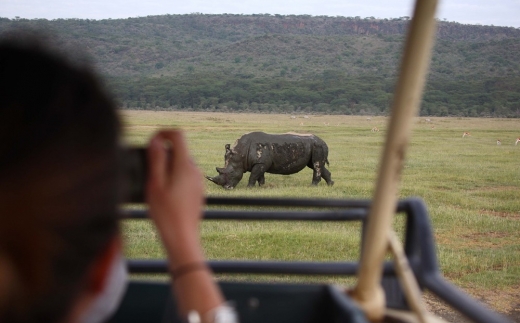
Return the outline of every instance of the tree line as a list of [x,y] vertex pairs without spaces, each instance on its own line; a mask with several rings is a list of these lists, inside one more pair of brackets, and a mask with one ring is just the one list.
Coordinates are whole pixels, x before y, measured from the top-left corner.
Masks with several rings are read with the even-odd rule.
[[[130,81],[126,78],[110,78],[109,83],[124,109],[141,109],[222,111],[245,112],[310,113],[381,115],[387,115],[391,106],[396,79],[372,75],[366,75],[355,77],[340,77],[337,71],[325,70],[320,77],[313,80],[297,80],[237,77],[217,75],[193,75],[188,78],[141,78]],[[454,80],[430,79],[427,83],[420,111],[420,115],[443,116],[489,117],[520,117],[520,77],[504,79],[500,78],[489,78],[460,81]]]

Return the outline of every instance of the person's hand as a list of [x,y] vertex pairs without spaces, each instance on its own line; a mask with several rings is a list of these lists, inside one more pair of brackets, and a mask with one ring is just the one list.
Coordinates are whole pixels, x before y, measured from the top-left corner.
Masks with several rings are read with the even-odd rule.
[[[176,296],[178,308],[182,316],[186,317],[191,310],[203,315],[216,308],[224,303],[224,298],[219,288],[213,279],[211,272],[207,266],[202,250],[198,230],[198,225],[202,215],[202,208],[204,200],[204,190],[201,173],[190,159],[184,138],[180,131],[161,131],[152,138],[148,150],[149,174],[146,190],[146,199],[149,205],[149,212],[156,225],[168,254],[169,265],[173,278],[172,286]],[[170,159],[167,155],[166,145],[171,149]]]
[[173,266],[179,266],[186,263],[201,260],[202,254],[199,241],[198,226],[202,213],[202,207],[204,200],[204,190],[201,173],[190,158],[184,138],[181,132],[176,130],[160,131],[151,139],[148,150],[149,176],[146,189],[146,199],[149,205],[149,213],[156,225],[163,241]]

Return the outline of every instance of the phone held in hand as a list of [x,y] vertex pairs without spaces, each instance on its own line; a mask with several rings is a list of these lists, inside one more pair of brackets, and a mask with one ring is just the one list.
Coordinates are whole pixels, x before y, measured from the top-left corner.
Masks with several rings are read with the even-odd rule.
[[122,160],[123,174],[122,178],[123,190],[123,202],[128,203],[145,203],[145,188],[147,180],[148,172],[147,151],[147,147],[126,147],[123,149]]

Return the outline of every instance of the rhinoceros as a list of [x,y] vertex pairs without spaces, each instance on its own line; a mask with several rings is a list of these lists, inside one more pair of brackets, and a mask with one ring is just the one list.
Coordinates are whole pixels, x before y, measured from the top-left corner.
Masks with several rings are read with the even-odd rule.
[[219,175],[214,177],[204,176],[209,180],[227,189],[232,189],[239,183],[245,172],[251,172],[248,183],[248,187],[253,187],[258,180],[259,186],[265,184],[264,173],[280,174],[287,175],[297,173],[307,166],[313,170],[312,185],[318,185],[322,177],[330,187],[334,183],[331,179],[331,173],[325,167],[325,163],[329,164],[328,159],[328,148],[325,142],[316,135],[291,133],[281,134],[269,134],[262,132],[250,132],[237,139],[232,147],[228,144],[225,145],[225,168],[216,168]]

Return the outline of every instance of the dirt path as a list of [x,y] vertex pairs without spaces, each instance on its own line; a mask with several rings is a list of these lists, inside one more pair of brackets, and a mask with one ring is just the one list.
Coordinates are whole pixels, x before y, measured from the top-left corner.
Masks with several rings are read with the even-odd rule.
[[[491,308],[505,316],[515,323],[520,323],[520,288],[515,290],[513,289],[507,292],[500,292],[500,293],[492,291],[486,292],[482,294],[479,300]],[[426,294],[424,298],[428,311],[449,322],[456,323],[471,323],[471,321],[467,319],[461,314],[451,308],[434,296],[430,294]],[[507,301],[504,302],[504,293],[508,293]],[[499,299],[498,294],[501,294]],[[501,300],[498,303],[497,300]]]

